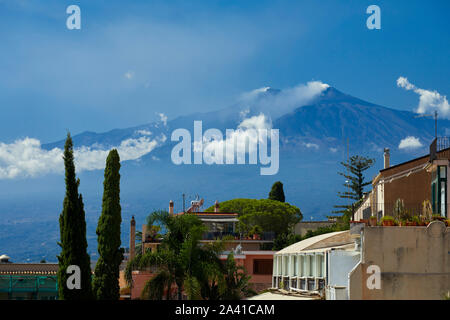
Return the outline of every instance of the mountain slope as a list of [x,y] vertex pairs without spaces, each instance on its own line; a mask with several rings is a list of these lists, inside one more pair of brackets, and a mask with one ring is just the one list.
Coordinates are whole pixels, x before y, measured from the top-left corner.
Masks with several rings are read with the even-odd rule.
[[[328,88],[313,104],[297,108],[292,112],[281,117],[274,122],[274,128],[280,128],[280,134],[288,144],[296,144],[306,141],[312,141],[320,146],[339,148],[345,147],[347,138],[350,144],[355,150],[366,151],[373,151],[384,147],[397,148],[401,140],[409,136],[419,137],[422,142],[427,143],[433,139],[434,127],[434,121],[429,119],[415,118],[415,114],[411,112],[396,110],[373,104],[344,94],[333,88]],[[441,121],[441,125],[449,127],[450,123],[446,121]]]
[[[127,139],[136,139],[143,136],[154,138],[164,135],[167,139],[159,139],[157,147],[137,160],[123,161],[121,171],[121,198],[123,223],[122,243],[128,243],[128,223],[132,214],[136,217],[138,225],[144,223],[146,215],[153,210],[167,208],[169,200],[175,200],[175,210],[182,210],[182,194],[186,194],[188,202],[197,194],[204,198],[206,208],[216,200],[223,201],[238,197],[266,198],[273,182],[281,180],[285,187],[286,201],[298,206],[306,219],[321,219],[330,214],[333,205],[340,202],[336,194],[342,187],[342,177],[336,173],[341,170],[339,162],[347,158],[347,139],[350,153],[376,158],[375,166],[367,172],[368,180],[382,167],[383,147],[391,147],[391,164],[395,164],[426,153],[434,133],[434,120],[426,118],[415,118],[415,113],[392,109],[370,103],[343,93],[330,86],[320,96],[304,105],[297,105],[279,117],[267,114],[271,118],[273,128],[279,129],[281,142],[279,172],[272,176],[260,176],[260,165],[176,165],[171,162],[170,154],[175,143],[170,141],[171,132],[178,128],[184,128],[192,132],[195,120],[203,120],[203,128],[219,128],[225,135],[225,129],[235,129],[243,118],[243,112],[248,117],[259,114],[262,110],[258,104],[281,94],[280,90],[268,89],[260,92],[252,105],[240,102],[223,110],[181,116],[166,123],[156,122],[125,129],[116,129],[102,133],[86,132],[72,136],[75,148],[84,147],[107,149],[120,144]],[[0,180],[0,253],[8,253],[16,261],[38,261],[44,256],[47,261],[56,261],[58,229],[58,216],[61,210],[64,193],[64,175],[52,174],[31,179]],[[96,241],[95,228],[101,209],[103,170],[77,172],[81,181],[80,188],[85,202],[89,251],[95,261]],[[398,150],[399,142],[410,135],[419,139],[424,146],[413,150]],[[42,145],[44,149],[63,148],[64,140]],[[443,134],[450,125],[448,120],[439,120],[439,132]],[[264,110],[270,110],[266,103]]]

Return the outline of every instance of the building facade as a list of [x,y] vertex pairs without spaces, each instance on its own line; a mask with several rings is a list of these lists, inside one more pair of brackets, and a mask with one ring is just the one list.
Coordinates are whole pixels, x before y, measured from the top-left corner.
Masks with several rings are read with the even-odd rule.
[[10,263],[4,254],[0,260],[0,300],[54,300],[58,299],[57,273],[58,269],[58,264],[50,263]]
[[324,234],[306,239],[285,248],[275,254],[274,261],[272,283],[273,288],[312,294],[324,295],[325,291],[336,292],[339,296],[348,297],[348,286],[347,275],[355,266],[359,261],[360,251],[349,231],[342,231]]
[[[174,205],[172,200],[169,204],[169,214],[176,216],[187,214],[195,215],[203,222],[207,229],[200,242],[205,244],[224,239],[225,249],[220,256],[220,259],[225,260],[230,252],[234,252],[234,257],[237,265],[244,266],[247,272],[251,276],[250,283],[254,290],[258,291],[270,288],[272,284],[272,271],[274,251],[260,249],[265,245],[269,245],[273,243],[274,233],[264,233],[260,235],[244,236],[238,229],[238,214],[231,212],[221,212],[219,203],[216,201],[214,207],[214,212],[207,212],[199,211],[203,203],[203,199],[191,202],[191,207],[186,210],[186,212],[174,213]],[[146,282],[154,276],[155,270],[140,271],[136,270],[132,272],[133,286],[130,291],[131,293],[131,299],[139,299]],[[142,252],[149,250],[156,251],[161,242],[161,239],[156,239],[148,234],[147,225],[142,225]],[[133,218],[130,225],[130,248],[135,239],[135,222]],[[130,252],[130,258],[134,258],[134,247]]]
[[380,170],[376,176],[372,181],[372,188],[371,192],[365,195],[361,204],[355,211],[354,216],[354,221],[366,220],[373,216],[379,219],[386,215],[394,216],[399,204],[412,215],[424,215],[425,208],[429,206],[432,214],[438,214],[448,219],[450,217],[449,210],[448,191],[450,182],[447,178],[448,170],[450,162],[450,151],[448,138],[439,138],[434,140],[430,147],[430,152],[428,155],[411,160],[394,166],[390,166],[390,153],[389,149],[385,149],[384,156],[384,169]]
[[361,260],[348,275],[349,291],[349,299],[356,300],[396,300],[429,299],[442,300],[446,294],[450,294],[450,228],[440,221],[434,221],[425,227],[417,227],[413,226],[403,227],[376,227],[364,226],[361,230]]
[[403,300],[426,299],[441,300],[450,295],[450,228],[441,221],[433,221],[426,226],[369,226],[364,223],[352,223],[349,231],[330,233],[303,240],[280,251],[275,254],[272,283],[273,288],[310,294],[317,294],[332,300]]

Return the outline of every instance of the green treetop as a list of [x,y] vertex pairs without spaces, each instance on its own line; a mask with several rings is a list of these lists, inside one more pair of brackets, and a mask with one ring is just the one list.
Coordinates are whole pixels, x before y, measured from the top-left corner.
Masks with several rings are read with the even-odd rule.
[[95,277],[93,283],[93,292],[95,297],[100,300],[118,300],[120,296],[120,289],[118,281],[119,277],[119,267],[123,259],[123,251],[120,247],[121,243],[120,234],[121,217],[120,194],[120,159],[117,150],[114,149],[110,151],[106,161],[106,165],[104,175],[104,189],[102,207],[102,213],[99,219],[97,229],[99,258],[95,268]]
[[278,181],[274,183],[270,192],[269,195],[268,199],[273,200],[279,201],[281,202],[285,202],[285,197],[284,193],[283,186],[282,182]]
[[[73,145],[70,133],[68,133],[64,149],[64,156],[66,192],[63,204],[63,209],[59,219],[60,229],[60,240],[61,252],[58,258],[59,263],[58,276],[58,291],[59,299],[66,300],[84,300],[92,298],[91,281],[90,257],[87,252],[86,227],[84,207],[82,197],[78,192],[80,180],[76,178],[73,151]],[[65,272],[70,265],[77,265],[80,269],[80,289],[69,289],[67,285],[67,278],[72,275]]]

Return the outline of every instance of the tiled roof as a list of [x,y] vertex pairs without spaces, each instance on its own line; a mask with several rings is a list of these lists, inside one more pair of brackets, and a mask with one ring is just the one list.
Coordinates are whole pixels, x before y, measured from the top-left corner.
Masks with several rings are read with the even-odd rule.
[[58,270],[58,263],[0,263],[0,275],[45,275],[56,274]]

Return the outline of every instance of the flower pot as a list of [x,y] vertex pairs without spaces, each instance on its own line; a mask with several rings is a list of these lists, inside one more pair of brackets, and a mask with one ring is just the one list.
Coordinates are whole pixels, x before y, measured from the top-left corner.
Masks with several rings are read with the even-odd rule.
[[369,225],[372,226],[376,226],[377,224],[377,218],[375,217],[371,217],[369,220]]
[[382,225],[385,226],[394,226],[394,221],[388,220],[386,220],[382,222]]
[[366,219],[360,219],[360,222],[365,224],[366,225],[370,224],[368,223],[370,222]]

